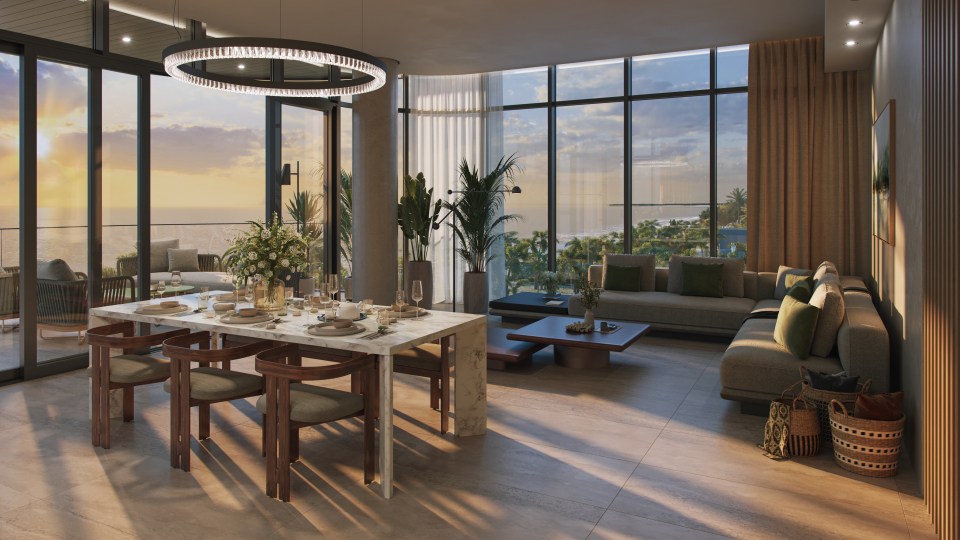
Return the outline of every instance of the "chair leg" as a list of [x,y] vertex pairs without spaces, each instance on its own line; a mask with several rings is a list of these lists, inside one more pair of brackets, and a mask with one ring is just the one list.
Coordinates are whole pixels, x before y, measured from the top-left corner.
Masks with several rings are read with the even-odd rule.
[[123,422],[129,422],[133,420],[134,412],[134,387],[125,387],[123,390]]
[[290,463],[294,463],[298,461],[300,457],[299,448],[299,428],[293,428],[293,426],[290,430],[290,439],[289,443],[290,451]]
[[376,457],[376,448],[374,431],[375,421],[373,407],[364,410],[364,423],[363,427],[364,431],[363,450],[364,485],[369,484],[374,480]]
[[198,440],[206,440],[210,435],[210,404],[204,403],[199,405],[199,427]]
[[289,423],[281,420],[279,427],[278,439],[279,445],[279,457],[277,465],[278,478],[277,481],[280,501],[290,502],[290,444],[292,435],[291,433],[292,429]]
[[263,413],[261,416],[262,421],[261,424],[261,444],[262,456],[265,457],[267,456],[267,416]]

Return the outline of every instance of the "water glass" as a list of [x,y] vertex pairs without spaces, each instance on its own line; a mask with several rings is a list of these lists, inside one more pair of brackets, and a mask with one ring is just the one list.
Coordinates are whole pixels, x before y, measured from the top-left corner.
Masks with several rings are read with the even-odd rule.
[[182,283],[182,279],[180,271],[173,271],[171,278],[171,285],[174,289],[180,287]]
[[204,286],[200,288],[200,292],[198,304],[198,311],[205,311],[208,309],[209,295],[209,287]]
[[157,292],[158,298],[162,298],[166,290],[166,286],[165,281],[161,280],[157,282]]

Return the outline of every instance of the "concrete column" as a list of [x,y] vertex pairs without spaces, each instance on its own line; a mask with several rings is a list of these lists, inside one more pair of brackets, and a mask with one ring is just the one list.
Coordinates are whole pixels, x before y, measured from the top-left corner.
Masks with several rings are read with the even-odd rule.
[[376,303],[389,305],[394,300],[398,282],[398,237],[397,214],[398,189],[397,92],[397,60],[383,59],[386,64],[386,84],[376,91],[355,96],[353,103],[353,244],[354,251],[353,268],[353,283],[354,299],[372,298]]

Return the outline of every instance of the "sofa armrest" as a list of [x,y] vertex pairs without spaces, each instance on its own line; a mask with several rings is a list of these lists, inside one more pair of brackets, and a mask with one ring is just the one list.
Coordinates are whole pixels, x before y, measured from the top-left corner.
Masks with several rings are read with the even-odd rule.
[[872,379],[870,392],[888,392],[890,385],[890,346],[889,335],[875,307],[869,294],[858,292],[849,292],[844,294],[845,308],[845,317],[837,335],[837,347],[842,366],[851,375],[859,375],[862,381]]
[[603,264],[595,264],[588,267],[587,277],[588,281],[594,283],[599,287],[602,283],[602,276]]

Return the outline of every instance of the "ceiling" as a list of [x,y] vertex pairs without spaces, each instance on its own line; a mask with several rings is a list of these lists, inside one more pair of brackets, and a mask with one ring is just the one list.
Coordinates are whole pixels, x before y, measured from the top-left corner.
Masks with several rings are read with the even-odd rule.
[[[825,72],[856,70],[869,68],[873,60],[875,51],[893,0],[825,0],[824,16]],[[852,20],[861,21],[859,25],[851,27],[848,23]],[[853,41],[855,45],[849,46],[845,44],[849,41]]]
[[[402,73],[427,75],[473,73],[655,53],[668,52],[824,34],[824,2],[812,0],[522,0],[354,0],[346,3],[341,0],[179,0],[179,17],[206,21],[210,33],[237,36],[264,36],[308,40],[359,49],[376,56],[397,59]],[[159,21],[171,22],[175,0],[113,0],[110,4],[134,9]]]

